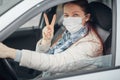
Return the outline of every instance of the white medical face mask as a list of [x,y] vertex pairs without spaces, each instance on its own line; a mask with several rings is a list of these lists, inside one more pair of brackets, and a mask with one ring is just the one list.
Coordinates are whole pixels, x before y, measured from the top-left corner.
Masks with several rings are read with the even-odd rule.
[[82,22],[82,18],[80,17],[67,17],[69,18],[64,18],[63,23],[63,24],[66,28],[71,34],[76,32],[80,30],[81,28],[82,26],[83,28]]

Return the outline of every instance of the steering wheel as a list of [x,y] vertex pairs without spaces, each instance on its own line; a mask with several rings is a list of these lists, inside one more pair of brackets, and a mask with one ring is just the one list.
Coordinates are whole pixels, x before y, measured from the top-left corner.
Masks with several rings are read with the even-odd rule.
[[4,67],[7,72],[8,70],[8,73],[13,80],[17,80],[17,76],[15,71],[10,64],[7,59],[1,59],[1,61],[3,65],[3,67]]

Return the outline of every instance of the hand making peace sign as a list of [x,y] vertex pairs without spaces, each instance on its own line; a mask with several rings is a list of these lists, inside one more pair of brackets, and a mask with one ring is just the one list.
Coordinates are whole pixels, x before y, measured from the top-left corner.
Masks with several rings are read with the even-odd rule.
[[54,27],[56,19],[56,14],[54,15],[52,21],[50,25],[47,15],[44,13],[44,16],[46,25],[43,30],[42,32],[43,38],[43,39],[47,41],[48,40],[52,40],[54,33]]

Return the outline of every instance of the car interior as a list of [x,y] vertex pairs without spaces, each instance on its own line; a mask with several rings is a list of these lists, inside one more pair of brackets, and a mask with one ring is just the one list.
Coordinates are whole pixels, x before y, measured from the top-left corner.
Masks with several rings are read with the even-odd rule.
[[[90,1],[89,3],[91,10],[91,20],[94,25],[95,25],[94,29],[96,30],[103,42],[104,46],[104,50],[103,55],[110,55],[111,53],[111,49],[112,33],[112,0],[110,0],[111,2],[110,2],[107,0],[87,0]],[[42,29],[44,28],[45,24],[45,22],[43,16],[40,17],[39,18],[39,25],[37,26],[32,26],[24,28],[20,28],[10,36],[2,42],[5,44],[10,47],[18,49],[26,49],[35,51],[36,44],[38,40],[42,38]],[[0,65],[0,75],[2,75],[3,78],[5,78],[5,80],[14,80],[10,78],[10,76],[14,76],[12,78],[17,77],[19,80],[30,79],[34,78],[43,72],[19,66],[19,64],[10,59],[6,59],[14,70],[13,72],[9,71],[7,71],[6,64],[4,64],[4,61],[1,61],[2,66]],[[47,14],[50,21],[52,20],[52,16],[56,13],[57,14],[57,18],[55,26],[55,37],[53,39],[52,43],[57,39],[57,35],[58,37],[63,31],[65,29],[62,24],[62,15],[60,14],[64,13],[62,11],[62,5],[58,5],[58,6],[53,7],[45,11],[46,15]],[[43,13],[41,14],[43,15]],[[3,73],[5,74],[2,74]],[[14,74],[11,74],[12,73]],[[10,74],[12,75],[9,75]]]

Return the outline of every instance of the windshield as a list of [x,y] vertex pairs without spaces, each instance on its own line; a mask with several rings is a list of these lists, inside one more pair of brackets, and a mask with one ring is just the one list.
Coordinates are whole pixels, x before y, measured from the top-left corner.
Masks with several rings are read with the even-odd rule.
[[14,6],[24,0],[0,0],[0,16],[6,12]]

